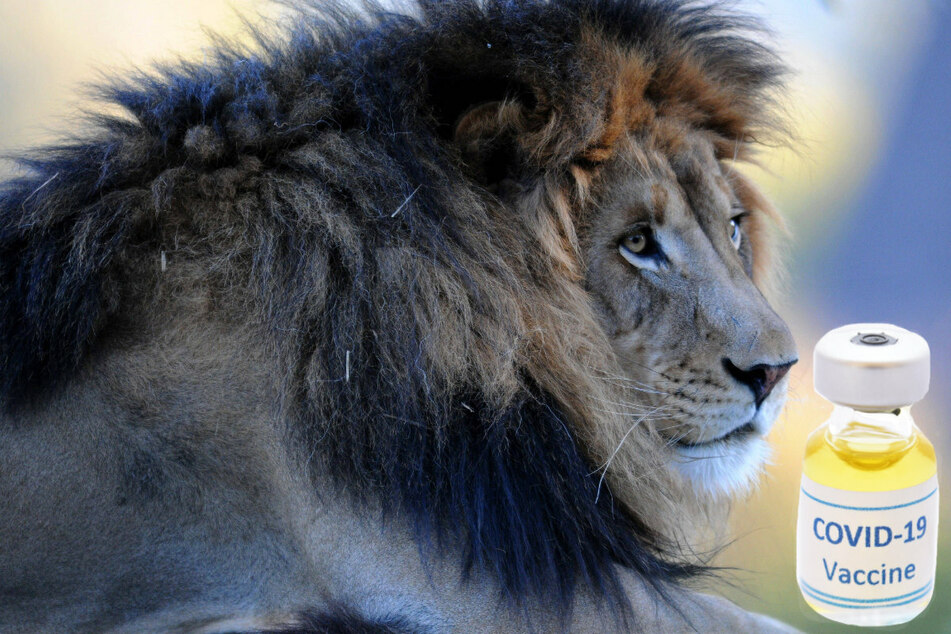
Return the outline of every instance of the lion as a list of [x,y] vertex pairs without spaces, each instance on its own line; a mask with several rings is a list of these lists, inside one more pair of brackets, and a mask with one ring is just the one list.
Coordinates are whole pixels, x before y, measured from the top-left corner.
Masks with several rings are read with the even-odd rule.
[[0,199],[0,622],[4,631],[239,632],[783,631],[784,625],[697,591],[717,571],[695,536],[736,495],[753,486],[767,453],[765,437],[782,406],[796,348],[788,328],[759,291],[773,267],[769,223],[781,220],[735,162],[753,159],[758,143],[783,135],[774,109],[785,71],[751,20],[714,6],[646,0],[422,0],[397,12],[371,3],[360,9],[317,1],[301,8],[288,35],[258,27],[251,47],[219,39],[201,63],[185,61],[109,82],[99,90],[122,114],[96,114],[85,135],[20,157],[21,174],[5,182]]

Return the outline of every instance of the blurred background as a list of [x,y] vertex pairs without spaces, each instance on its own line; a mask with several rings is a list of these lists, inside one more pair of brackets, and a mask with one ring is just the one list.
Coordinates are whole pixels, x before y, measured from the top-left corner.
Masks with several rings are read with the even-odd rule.
[[[832,411],[812,390],[811,351],[822,332],[857,320],[890,322],[921,333],[931,344],[933,371],[930,395],[913,410],[918,424],[937,446],[942,487],[951,487],[951,217],[951,3],[919,0],[739,0],[736,5],[763,18],[774,31],[773,43],[794,71],[785,105],[796,139],[792,148],[769,148],[761,156],[762,166],[748,170],[784,212],[792,234],[785,253],[787,275],[770,298],[796,334],[801,360],[793,369],[789,402],[772,436],[776,455],[760,490],[744,503],[737,503],[733,519],[735,540],[716,563],[740,569],[720,591],[750,609],[771,614],[808,632],[845,632],[851,629],[819,618],[802,602],[795,580],[795,522],[804,438]],[[276,4],[251,0],[3,0],[0,4],[0,153],[54,140],[60,132],[71,132],[83,101],[80,86],[98,76],[181,55],[199,59],[206,40],[202,24],[224,34],[240,34],[242,18],[275,17],[281,10]],[[888,629],[918,632],[951,632],[951,507],[944,501],[940,523],[938,574],[934,598],[926,612],[910,624]],[[0,177],[9,173],[10,164],[0,162]]]

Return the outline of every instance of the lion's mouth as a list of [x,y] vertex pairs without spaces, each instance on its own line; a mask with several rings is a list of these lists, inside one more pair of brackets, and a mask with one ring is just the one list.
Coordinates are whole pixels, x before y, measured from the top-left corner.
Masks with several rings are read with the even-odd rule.
[[743,424],[718,437],[707,441],[697,442],[693,442],[682,439],[676,440],[674,444],[681,447],[694,448],[714,446],[727,441],[738,439],[744,439],[756,433],[754,422],[751,420]]

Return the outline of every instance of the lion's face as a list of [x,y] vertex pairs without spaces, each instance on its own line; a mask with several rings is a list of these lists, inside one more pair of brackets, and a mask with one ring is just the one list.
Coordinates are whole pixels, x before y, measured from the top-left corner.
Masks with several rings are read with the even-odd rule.
[[714,158],[713,146],[699,133],[688,133],[675,152],[652,148],[649,141],[629,139],[602,168],[582,237],[587,286],[626,377],[646,409],[631,415],[655,426],[672,451],[677,469],[705,491],[728,493],[749,485],[768,454],[764,438],[784,404],[788,368],[798,359],[791,333],[754,284],[752,277],[760,239],[761,210],[749,208],[737,174]]

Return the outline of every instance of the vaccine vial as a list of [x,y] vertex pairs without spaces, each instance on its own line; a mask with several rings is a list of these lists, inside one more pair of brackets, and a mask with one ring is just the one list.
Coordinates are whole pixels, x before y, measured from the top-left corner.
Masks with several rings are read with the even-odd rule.
[[816,392],[835,405],[829,419],[808,437],[803,466],[797,528],[797,577],[804,600],[820,615],[838,622],[861,626],[882,626],[904,623],[918,616],[929,603],[934,589],[938,522],[938,489],[936,457],[933,446],[918,429],[911,415],[911,405],[926,395],[930,377],[930,350],[921,335],[887,323],[858,323],[834,329],[823,336],[814,349],[814,380]]

